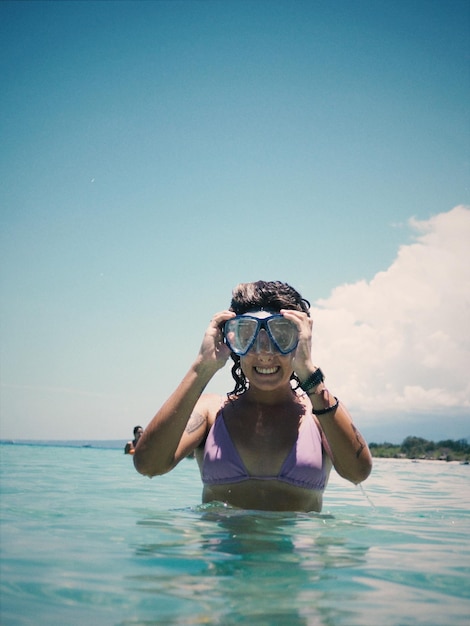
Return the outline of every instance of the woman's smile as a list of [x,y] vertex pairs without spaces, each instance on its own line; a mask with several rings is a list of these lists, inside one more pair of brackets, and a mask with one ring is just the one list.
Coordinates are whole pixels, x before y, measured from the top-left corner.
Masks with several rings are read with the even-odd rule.
[[273,367],[265,367],[255,366],[254,368],[257,373],[261,375],[271,375],[278,372],[277,371],[281,368],[279,366]]

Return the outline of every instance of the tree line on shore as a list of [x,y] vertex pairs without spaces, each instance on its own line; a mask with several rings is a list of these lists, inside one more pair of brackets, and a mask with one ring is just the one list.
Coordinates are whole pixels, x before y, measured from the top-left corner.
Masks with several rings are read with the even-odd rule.
[[421,459],[469,462],[470,458],[470,445],[466,439],[452,440],[444,440],[437,442],[430,441],[416,436],[407,436],[401,444],[383,443],[370,443],[369,447],[373,456],[381,458],[398,458]]

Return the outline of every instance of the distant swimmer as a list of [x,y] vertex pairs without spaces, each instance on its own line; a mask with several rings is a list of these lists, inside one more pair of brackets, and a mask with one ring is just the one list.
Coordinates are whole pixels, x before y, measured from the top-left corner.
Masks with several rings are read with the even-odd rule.
[[127,442],[124,449],[124,453],[133,455],[135,451],[135,447],[136,445],[143,433],[143,428],[140,426],[135,426],[134,431],[133,429],[134,439],[131,441]]

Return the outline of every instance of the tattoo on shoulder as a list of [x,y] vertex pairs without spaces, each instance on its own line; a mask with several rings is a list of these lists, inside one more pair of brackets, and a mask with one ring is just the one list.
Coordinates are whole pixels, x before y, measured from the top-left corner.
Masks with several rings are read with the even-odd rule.
[[205,418],[199,413],[197,412],[193,412],[190,417],[185,430],[186,430],[187,433],[191,433],[195,431],[205,422]]

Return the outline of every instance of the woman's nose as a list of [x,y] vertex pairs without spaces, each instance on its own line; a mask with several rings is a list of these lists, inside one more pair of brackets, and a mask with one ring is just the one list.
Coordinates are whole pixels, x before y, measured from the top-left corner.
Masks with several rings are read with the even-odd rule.
[[269,336],[265,330],[261,329],[259,332],[255,342],[254,349],[256,353],[264,352],[267,353],[273,353],[273,347],[272,342]]

